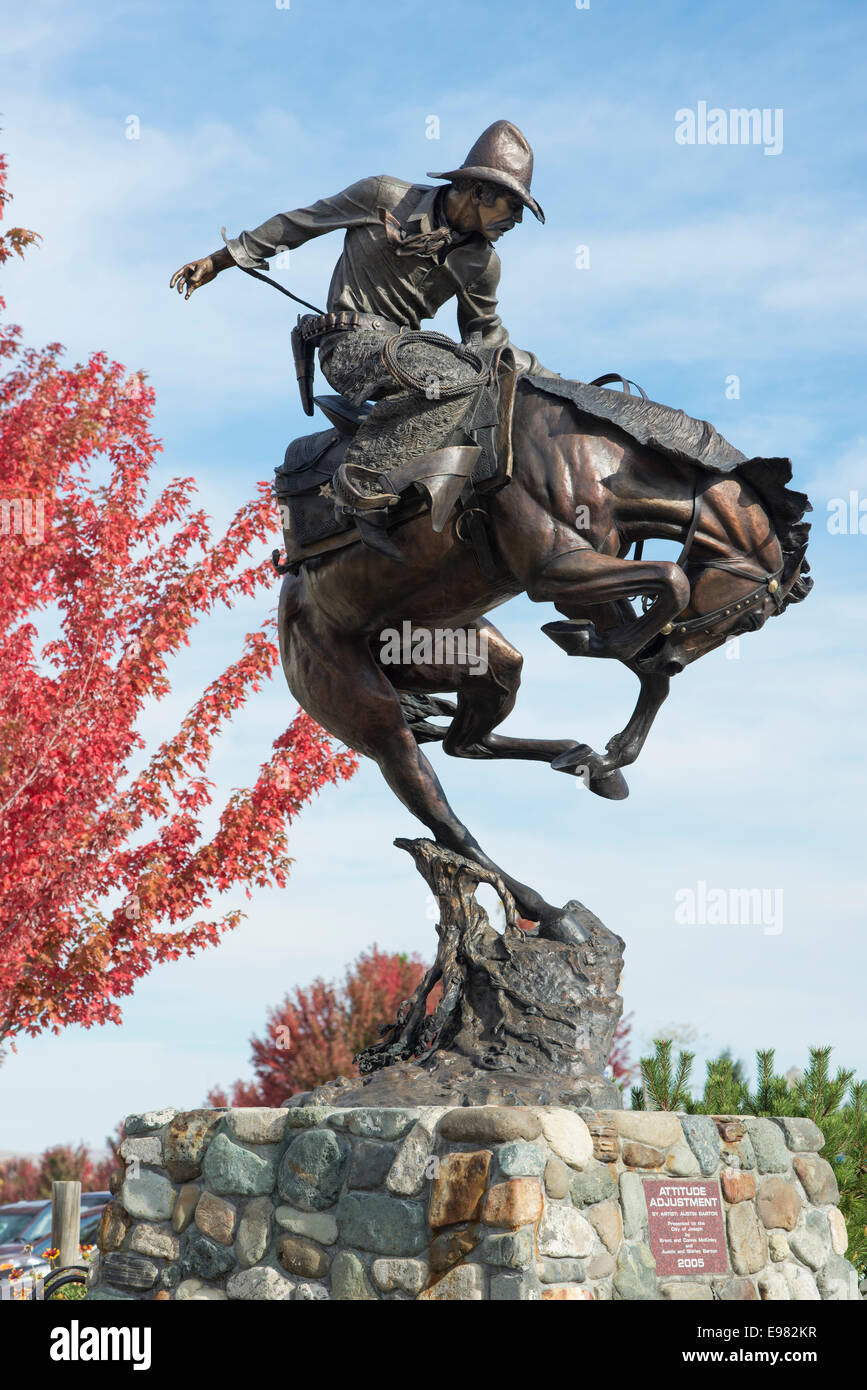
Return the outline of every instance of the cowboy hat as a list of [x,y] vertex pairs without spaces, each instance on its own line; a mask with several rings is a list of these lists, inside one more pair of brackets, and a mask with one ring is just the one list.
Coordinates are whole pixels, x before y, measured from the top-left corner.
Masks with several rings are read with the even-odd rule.
[[503,186],[519,196],[523,202],[541,222],[545,221],[544,213],[530,193],[533,165],[532,149],[521,131],[511,122],[500,119],[486,129],[471,148],[463,165],[455,170],[436,173],[429,171],[427,176],[452,181],[459,178],[477,179]]

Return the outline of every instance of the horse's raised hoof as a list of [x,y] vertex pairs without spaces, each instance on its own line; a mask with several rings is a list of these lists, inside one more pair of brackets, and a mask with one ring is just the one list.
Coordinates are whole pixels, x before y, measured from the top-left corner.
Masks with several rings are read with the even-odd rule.
[[543,625],[541,630],[564,651],[571,656],[585,656],[590,654],[593,644],[597,640],[593,623],[586,621],[557,620]]
[[598,757],[589,746],[579,744],[554,758],[550,764],[552,769],[581,778],[590,790],[605,799],[617,800],[626,799],[629,794],[628,784],[622,773],[617,768],[605,773],[599,773],[593,769],[598,762]]
[[602,776],[590,777],[589,786],[590,791],[606,799],[615,800],[626,799],[629,795],[628,783],[620,770],[616,769]]
[[581,946],[590,938],[590,932],[580,921],[577,915],[567,908],[563,908],[553,916],[543,919],[539,924],[538,933],[539,937],[572,946]]
[[582,777],[587,782],[592,773],[592,764],[599,759],[590,745],[575,744],[570,748],[556,756],[550,763],[552,769],[573,775]]

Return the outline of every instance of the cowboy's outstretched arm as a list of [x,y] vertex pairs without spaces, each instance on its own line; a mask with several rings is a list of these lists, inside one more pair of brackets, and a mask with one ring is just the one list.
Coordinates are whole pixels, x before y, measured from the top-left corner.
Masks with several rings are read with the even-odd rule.
[[267,269],[267,258],[282,250],[294,250],[309,241],[330,231],[378,221],[376,210],[381,177],[375,176],[361,180],[339,193],[320,200],[306,207],[273,216],[253,230],[243,232],[236,238],[225,238],[226,245],[203,259],[189,262],[173,275],[170,285],[188,298],[196,288],[213,280],[220,271],[234,265],[249,269]]

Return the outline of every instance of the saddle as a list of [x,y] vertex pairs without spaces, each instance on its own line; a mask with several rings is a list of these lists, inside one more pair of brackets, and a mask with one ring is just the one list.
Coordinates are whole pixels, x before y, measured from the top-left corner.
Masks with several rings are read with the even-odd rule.
[[[388,531],[429,509],[433,530],[441,531],[455,509],[457,537],[471,543],[483,573],[492,574],[496,568],[479,495],[507,486],[512,474],[512,419],[518,370],[505,366],[493,379],[490,386],[480,393],[469,416],[460,426],[460,437],[434,452],[382,472],[384,477],[402,497],[388,515]],[[275,470],[275,494],[281,516],[286,560],[281,563],[276,551],[273,562],[277,571],[297,573],[305,561],[364,540],[364,520],[336,509],[332,481],[350,441],[373,407],[368,402],[358,408],[340,394],[312,398],[332,427],[296,439],[288,445],[282,464]]]

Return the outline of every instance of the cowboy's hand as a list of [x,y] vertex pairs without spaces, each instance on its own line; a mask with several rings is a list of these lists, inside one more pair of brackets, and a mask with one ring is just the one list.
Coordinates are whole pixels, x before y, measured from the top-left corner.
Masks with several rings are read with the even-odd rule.
[[179,294],[183,294],[187,301],[194,290],[212,281],[227,264],[231,264],[231,259],[225,251],[219,251],[209,256],[186,263],[171,277],[170,288],[177,288]]

